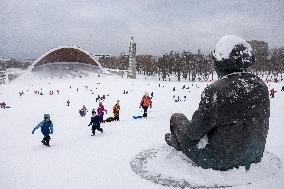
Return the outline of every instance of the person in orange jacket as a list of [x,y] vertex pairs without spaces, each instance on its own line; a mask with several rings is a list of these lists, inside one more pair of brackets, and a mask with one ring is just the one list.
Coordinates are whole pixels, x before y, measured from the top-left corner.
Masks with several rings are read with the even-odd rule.
[[113,110],[114,117],[113,118],[114,121],[119,121],[119,115],[120,109],[119,100],[116,101],[118,102],[114,105]]
[[152,108],[152,101],[148,93],[146,91],[140,103],[140,108],[142,107],[144,111],[143,116],[143,117],[147,117],[147,111],[149,107]]

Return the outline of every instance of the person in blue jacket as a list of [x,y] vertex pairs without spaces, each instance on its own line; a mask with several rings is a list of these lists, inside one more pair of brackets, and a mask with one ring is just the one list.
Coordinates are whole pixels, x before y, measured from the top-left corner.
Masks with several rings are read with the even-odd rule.
[[53,124],[51,120],[50,119],[50,115],[48,114],[44,114],[44,120],[42,121],[33,129],[32,133],[33,135],[36,129],[41,128],[41,131],[44,137],[41,142],[45,145],[47,146],[45,147],[50,147],[49,143],[50,139],[51,139],[49,135],[52,134],[53,134]]

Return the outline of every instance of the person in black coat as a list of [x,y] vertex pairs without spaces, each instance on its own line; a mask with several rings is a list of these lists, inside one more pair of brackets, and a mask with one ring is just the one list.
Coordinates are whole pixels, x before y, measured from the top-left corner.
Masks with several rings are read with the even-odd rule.
[[[214,58],[215,68],[219,77],[219,80],[205,88],[201,96],[199,107],[194,113],[190,122],[183,114],[179,113],[173,114],[170,120],[170,129],[171,133],[167,133],[165,136],[166,141],[169,145],[182,152],[192,160],[196,165],[201,167],[224,171],[241,166],[244,166],[248,170],[251,164],[260,162],[264,151],[269,127],[270,107],[270,100],[267,86],[260,78],[253,74],[245,72],[245,69],[254,63],[254,57],[250,45],[242,39],[235,36],[225,36],[217,43],[215,52],[213,53]],[[227,43],[230,38],[237,39],[237,43],[232,48],[228,57],[223,57],[218,54],[218,45]],[[207,145],[200,147],[199,142],[207,138]]]
[[88,126],[91,126],[92,124],[92,136],[96,135],[95,134],[96,129],[97,130],[101,132],[102,134],[103,132],[103,130],[100,126],[100,119],[98,115],[96,115],[96,111],[94,110],[92,110],[92,115],[91,120]]

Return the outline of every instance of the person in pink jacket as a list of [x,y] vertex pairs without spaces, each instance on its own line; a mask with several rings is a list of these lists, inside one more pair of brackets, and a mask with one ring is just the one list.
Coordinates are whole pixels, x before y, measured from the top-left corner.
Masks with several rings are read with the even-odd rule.
[[104,107],[102,103],[103,102],[99,102],[99,107],[97,109],[97,115],[98,115],[100,119],[100,123],[103,123],[104,121],[103,117],[104,115],[104,111],[107,115],[107,111]]

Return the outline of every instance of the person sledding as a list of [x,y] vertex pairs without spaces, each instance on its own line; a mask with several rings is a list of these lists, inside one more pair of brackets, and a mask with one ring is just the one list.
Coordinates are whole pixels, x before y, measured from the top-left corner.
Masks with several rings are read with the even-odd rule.
[[92,126],[92,135],[90,136],[94,136],[95,135],[95,131],[97,130],[101,132],[102,134],[103,132],[103,130],[100,126],[100,119],[98,115],[96,115],[96,111],[94,110],[92,110],[92,115],[91,120],[88,126]]
[[83,117],[87,114],[85,113],[88,112],[88,111],[85,105],[83,105],[82,109],[79,110],[79,113],[81,117]]
[[119,118],[120,106],[119,102],[121,101],[117,100],[117,103],[114,105],[113,110],[114,118],[113,116],[114,120],[113,118],[114,121],[119,121]]
[[41,131],[44,137],[41,142],[44,143],[42,144],[47,146],[45,147],[50,147],[49,143],[51,139],[49,135],[52,134],[53,134],[53,124],[51,120],[50,119],[50,115],[48,114],[44,114],[44,120],[42,121],[33,129],[32,134],[34,134],[35,130],[39,128],[41,128]]
[[103,102],[99,102],[99,107],[97,109],[97,113],[100,119],[99,118],[100,122],[100,123],[104,123],[104,119],[103,118],[105,112],[107,115],[107,111],[104,107],[102,103]]
[[103,121],[106,122],[119,121],[119,113],[120,109],[119,100],[116,101],[118,102],[114,105],[113,109],[113,113],[114,115],[110,117],[109,117]]
[[152,108],[152,101],[148,93],[146,91],[144,95],[142,98],[141,103],[140,101],[140,105],[139,109],[140,108],[142,107],[144,111],[143,116],[143,117],[147,118],[147,112],[149,107]]

